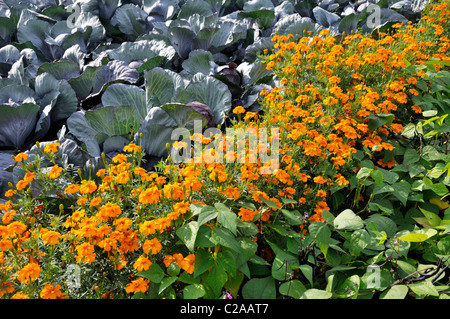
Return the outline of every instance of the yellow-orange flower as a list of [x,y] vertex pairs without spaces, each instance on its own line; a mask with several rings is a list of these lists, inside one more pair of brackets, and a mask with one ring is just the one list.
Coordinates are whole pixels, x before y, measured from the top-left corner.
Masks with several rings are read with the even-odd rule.
[[245,109],[242,106],[238,106],[234,108],[233,111],[234,114],[240,114],[245,113]]
[[73,194],[79,191],[80,190],[80,186],[77,184],[71,184],[67,186],[64,191],[67,194]]
[[44,149],[44,152],[47,153],[55,153],[57,152],[57,148],[60,147],[60,143],[58,142],[54,143],[51,143],[46,145]]
[[243,221],[247,221],[249,222],[253,221],[254,217],[259,213],[257,210],[248,209],[243,207],[241,207],[238,213],[238,217],[239,215]]
[[187,273],[191,274],[194,272],[195,260],[195,255],[193,254],[191,254],[187,256],[181,261],[181,268],[187,272]]
[[134,153],[135,152],[139,152],[141,151],[141,147],[135,144],[135,143],[131,143],[129,144],[125,146],[124,145],[123,151],[126,152]]
[[14,158],[15,163],[16,162],[20,162],[24,161],[28,158],[28,154],[26,153],[20,152],[22,153],[17,154]]
[[77,263],[78,262],[83,261],[83,263],[89,263],[94,262],[96,257],[95,250],[94,246],[88,243],[82,243],[76,247],[76,250],[78,254],[76,258]]
[[50,245],[54,245],[58,244],[62,237],[63,236],[59,233],[55,231],[47,230],[49,231],[45,231],[42,235],[42,239],[44,243]]
[[11,299],[30,299],[28,295],[22,292],[18,292],[12,296]]
[[94,181],[89,181],[83,180],[79,189],[79,192],[82,194],[89,194],[94,192],[97,188],[97,186]]
[[114,157],[113,157],[112,161],[115,163],[122,163],[127,161],[127,156],[123,154],[119,154]]
[[148,270],[150,266],[152,263],[149,259],[143,256],[140,256],[135,262],[133,265],[134,268],[138,271],[143,271]]
[[155,186],[152,187],[142,191],[139,196],[139,202],[143,204],[153,204],[158,202],[161,195],[161,191]]
[[64,168],[60,167],[56,164],[51,169],[48,175],[50,179],[54,179],[60,176],[61,173],[63,169]]

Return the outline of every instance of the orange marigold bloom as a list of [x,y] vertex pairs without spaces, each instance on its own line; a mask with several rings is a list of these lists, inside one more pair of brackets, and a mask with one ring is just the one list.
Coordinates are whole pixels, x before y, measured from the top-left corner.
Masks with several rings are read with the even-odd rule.
[[49,173],[49,177],[50,179],[54,179],[60,176],[61,173],[63,169],[64,168],[60,167],[56,164],[56,165],[52,167]]
[[62,293],[61,290],[61,286],[58,284],[54,286],[51,284],[46,284],[43,288],[40,293],[40,297],[44,299],[64,299],[66,296],[66,294]]
[[14,291],[14,287],[13,283],[9,282],[5,282],[0,288],[0,297],[2,297],[7,293],[12,293]]
[[98,197],[94,197],[90,202],[90,206],[94,206],[93,207],[97,206],[101,203],[102,199]]
[[94,192],[97,188],[97,186],[94,181],[89,181],[83,180],[81,183],[81,185],[79,191],[82,194],[89,194]]
[[141,147],[132,142],[133,143],[127,144],[129,145],[124,146],[123,151],[126,152],[134,153],[135,152],[139,152],[141,151]]
[[47,153],[55,153],[57,152],[57,148],[60,147],[60,143],[58,142],[54,143],[51,143],[46,145],[44,149],[44,152]]
[[165,257],[163,261],[166,267],[170,267],[169,266],[172,262],[176,262],[180,267],[181,269],[181,263],[184,259],[183,255],[180,253],[174,253],[176,254],[169,255]]
[[114,157],[113,157],[112,161],[115,163],[122,163],[127,161],[127,156],[124,154],[119,154]]
[[139,292],[144,293],[148,290],[149,286],[149,280],[141,277],[133,281],[129,284],[127,285],[126,290],[127,293],[135,293]]
[[45,231],[41,236],[44,243],[50,245],[54,245],[58,244],[61,239],[62,239],[62,235],[59,233],[55,231]]
[[340,174],[338,173],[336,176],[337,183],[340,185],[345,185],[349,184],[349,181],[344,177]]
[[125,231],[132,225],[133,221],[132,219],[125,217],[121,218],[119,218],[115,220],[113,224],[116,226],[115,229],[115,230],[120,231]]
[[12,221],[14,220],[14,215],[16,215],[17,211],[15,210],[9,210],[3,215],[2,220],[3,224],[6,225]]
[[324,184],[326,182],[324,178],[321,176],[315,176],[317,177],[313,177],[315,178],[313,179],[315,183],[320,184]]
[[90,263],[95,261],[96,256],[94,246],[88,243],[82,243],[76,247],[76,250],[78,254],[75,261],[80,262],[82,259],[84,263]]
[[238,106],[234,108],[232,112],[235,114],[241,114],[245,113],[245,108],[242,107],[242,106]]
[[242,207],[241,207],[238,213],[238,217],[239,215],[243,221],[247,221],[249,222],[253,221],[254,217],[260,213],[256,210],[249,209]]
[[87,198],[85,197],[81,197],[77,200],[76,204],[77,202],[77,205],[81,205],[79,206],[86,204],[87,200]]
[[134,268],[138,271],[143,271],[148,270],[152,263],[149,259],[143,256],[140,256],[135,262],[133,265]]
[[80,186],[77,184],[71,184],[67,186],[64,191],[67,194],[73,194],[79,191],[80,190]]
[[323,190],[318,190],[316,194],[316,196],[322,198],[322,199],[326,198],[327,194],[327,192]]
[[415,113],[421,113],[422,111],[421,107],[419,106],[414,105],[411,107]]
[[116,249],[117,247],[117,240],[113,238],[105,238],[97,244],[101,249],[102,247],[104,251],[108,252]]
[[118,204],[114,203],[107,202],[106,204],[99,208],[99,215],[103,218],[109,219],[107,218],[113,218],[117,216],[122,212],[120,207]]
[[21,222],[17,221],[10,223],[6,228],[7,233],[11,236],[17,235],[21,235],[27,229],[27,225]]
[[41,270],[41,269],[37,263],[29,263],[20,270],[17,278],[21,283],[26,284],[29,282],[33,282],[39,277]]
[[155,186],[152,187],[142,191],[139,196],[139,202],[143,204],[153,204],[158,202],[160,198],[161,194],[161,191]]
[[174,211],[179,213],[183,215],[184,214],[189,211],[190,211],[190,204],[189,202],[181,201],[183,202],[179,202],[173,205]]
[[17,162],[21,162],[27,159],[28,158],[28,154],[26,153],[20,152],[22,153],[20,153],[15,156],[14,157],[14,161]]
[[154,238],[150,240],[145,240],[144,244],[143,245],[143,249],[144,253],[154,255],[158,253],[158,252],[162,250],[162,246],[160,242],[157,238]]
[[125,184],[130,180],[128,172],[123,172],[114,178],[114,179],[116,183],[121,184]]
[[30,299],[28,295],[22,292],[18,292],[12,296],[11,299]]
[[231,198],[235,200],[239,199],[239,198],[241,195],[241,193],[238,188],[229,186],[227,188],[222,191],[223,195],[224,195],[229,198]]
[[181,262],[181,268],[187,272],[187,273],[191,274],[194,272],[195,258],[195,254],[191,254],[187,256]]
[[153,234],[156,232],[155,223],[153,220],[151,221],[145,221],[139,225],[139,231],[144,235],[148,235]]

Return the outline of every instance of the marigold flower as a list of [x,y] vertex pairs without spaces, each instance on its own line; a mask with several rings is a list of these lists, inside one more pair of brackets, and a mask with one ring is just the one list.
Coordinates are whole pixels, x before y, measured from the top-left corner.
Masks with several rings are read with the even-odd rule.
[[153,220],[151,221],[146,221],[140,224],[139,226],[139,230],[142,234],[147,236],[148,235],[154,234],[156,232],[155,223]]
[[99,197],[96,197],[92,198],[90,202],[90,206],[93,206],[94,207],[99,205],[102,201],[103,200]]
[[60,147],[60,143],[58,142],[54,143],[51,143],[46,145],[44,149],[44,152],[47,153],[55,153],[57,152],[57,148]]
[[14,291],[14,287],[13,283],[9,282],[5,282],[0,288],[0,297],[2,297],[7,293],[12,293]]
[[50,245],[54,245],[58,244],[61,239],[62,239],[62,235],[59,233],[55,231],[45,231],[41,236],[44,243]]
[[41,270],[41,269],[37,263],[29,263],[20,270],[18,274],[17,278],[21,283],[26,284],[29,282],[33,282],[39,277]]
[[414,105],[411,107],[415,113],[421,113],[422,111],[421,107],[419,106]]
[[184,214],[189,211],[190,211],[190,203],[188,202],[183,201],[175,204],[173,206],[174,211],[179,213],[183,215]]
[[3,239],[5,240],[0,240],[0,250],[4,252],[5,251],[9,249],[12,249],[13,247],[12,241],[11,240]]
[[126,290],[127,293],[135,293],[139,292],[144,293],[148,290],[149,286],[149,280],[141,277],[133,281],[129,284],[127,285]]
[[180,267],[181,269],[181,263],[184,259],[183,255],[180,253],[174,253],[176,254],[169,255],[165,257],[163,261],[166,267],[169,267],[172,262],[176,262]]
[[143,271],[148,270],[152,263],[149,259],[143,256],[140,256],[135,262],[133,265],[134,268],[138,271]]
[[51,169],[48,175],[50,179],[54,179],[60,176],[61,173],[63,169],[64,168],[60,167],[56,164]]
[[114,228],[118,231],[125,231],[132,225],[133,221],[133,220],[127,217],[122,217],[124,218],[119,218],[115,220],[113,224],[117,227]]
[[194,272],[195,260],[195,254],[191,254],[187,256],[181,262],[181,268],[187,272],[187,273],[191,274]]
[[99,208],[99,213],[98,213],[101,218],[106,219],[113,218],[119,215],[122,211],[119,205],[115,203],[113,203],[107,202],[107,203]]
[[61,290],[61,286],[58,284],[54,286],[51,284],[46,284],[43,288],[40,293],[40,297],[44,299],[64,299],[66,296],[66,294],[62,293]]
[[16,191],[11,189],[7,191],[6,191],[4,195],[6,196],[4,197],[12,197],[18,192]]
[[81,185],[79,189],[79,192],[82,194],[89,194],[94,192],[97,188],[97,186],[94,181],[89,181],[83,180],[82,182],[81,180]]
[[154,238],[150,240],[145,240],[145,241],[142,248],[143,248],[144,253],[154,255],[158,253],[158,252],[162,250],[162,246],[160,242],[157,238]]
[[119,154],[114,157],[113,157],[112,161],[115,163],[122,163],[127,161],[127,156],[124,154]]
[[10,223],[6,228],[7,233],[12,237],[12,236],[19,235],[19,236],[27,229],[27,225],[19,221],[15,221],[15,222]]
[[25,153],[22,152],[18,154],[14,157],[14,161],[18,163],[19,162],[25,161],[28,157],[28,155],[29,154]]
[[336,178],[338,185],[348,185],[349,183],[349,182],[345,177],[338,173],[336,176]]
[[71,184],[67,186],[64,191],[67,194],[73,194],[79,191],[80,190],[80,186],[77,184]]
[[83,263],[90,263],[95,261],[96,256],[94,246],[88,243],[82,243],[76,247],[76,250],[78,254],[76,258],[77,263],[78,262],[83,261]]
[[222,191],[223,194],[227,197],[235,200],[239,199],[241,194],[239,189],[235,187],[228,186],[225,190]]
[[87,198],[85,197],[79,197],[81,198],[77,199],[76,203],[81,206],[86,204],[87,202]]
[[318,190],[316,194],[316,197],[319,197],[323,199],[326,198],[327,194],[327,192],[323,190]]
[[153,204],[158,202],[160,198],[161,194],[161,191],[155,186],[152,187],[142,191],[139,196],[139,202],[143,204]]
[[126,152],[134,153],[135,152],[139,152],[141,151],[141,147],[132,142],[133,143],[127,144],[129,145],[124,146],[123,151]]
[[233,111],[234,114],[241,114],[245,113],[245,108],[242,107],[242,106],[238,106],[234,108]]
[[18,292],[12,296],[11,299],[30,299],[28,295],[22,292]]
[[320,184],[324,184],[326,182],[324,178],[321,176],[315,176],[317,177],[313,177],[315,178],[313,179],[315,183]]
[[249,209],[242,207],[241,207],[238,213],[238,215],[243,221],[247,221],[249,222],[253,221],[254,217],[260,213],[256,210]]

